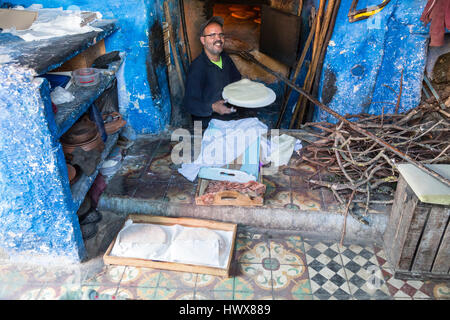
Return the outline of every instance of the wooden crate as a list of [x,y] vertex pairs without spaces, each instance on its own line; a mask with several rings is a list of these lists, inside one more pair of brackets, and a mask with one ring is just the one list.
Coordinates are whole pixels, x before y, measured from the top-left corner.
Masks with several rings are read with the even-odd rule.
[[105,264],[120,265],[140,267],[162,269],[175,271],[199,273],[220,276],[229,277],[231,263],[235,242],[237,228],[237,224],[227,223],[201,219],[189,218],[175,218],[158,216],[144,215],[140,215],[130,214],[126,220],[130,219],[135,223],[147,223],[165,225],[174,225],[176,224],[188,227],[200,227],[215,230],[232,231],[233,234],[226,268],[222,268],[180,263],[150,260],[144,259],[119,257],[110,255],[116,241],[117,234],[105,253],[103,259]]
[[440,205],[421,202],[406,181],[404,177],[400,175],[388,224],[383,237],[386,256],[395,270],[394,278],[403,279],[450,279],[450,229],[449,225],[450,209],[449,205]]

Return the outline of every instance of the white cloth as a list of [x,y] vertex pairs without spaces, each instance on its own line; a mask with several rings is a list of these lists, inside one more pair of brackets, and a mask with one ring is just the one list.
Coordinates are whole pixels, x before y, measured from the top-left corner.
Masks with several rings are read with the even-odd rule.
[[274,136],[271,141],[270,148],[270,153],[266,160],[271,161],[273,166],[277,166],[287,165],[291,157],[294,150],[299,150],[302,146],[300,140],[286,134],[282,134],[281,136]]
[[183,163],[178,172],[191,181],[195,180],[201,167],[221,167],[232,162],[237,158],[244,153],[246,149],[254,143],[258,137],[267,136],[267,126],[256,118],[245,118],[245,119],[225,121],[214,119],[211,120],[208,127],[205,131],[202,139],[200,155],[193,163]]
[[[38,16],[29,29],[23,30],[14,30],[16,28],[6,29],[1,32],[6,33],[10,33],[19,37],[26,41],[32,41],[45,39],[67,35],[85,33],[93,31],[103,31],[100,29],[86,25],[81,28],[80,23],[82,22],[81,11],[69,10],[64,10],[61,8],[47,8],[43,9],[42,6],[33,4],[29,8],[25,9],[22,7],[15,7],[16,10],[30,10],[38,12]],[[97,18],[101,18],[101,14],[97,11],[96,14]]]
[[237,158],[244,153],[246,149],[254,143],[259,136],[261,151],[260,159],[263,164],[271,162],[273,166],[280,166],[288,163],[294,150],[299,150],[302,146],[300,140],[286,134],[273,136],[269,142],[267,138],[268,127],[256,118],[246,118],[246,119],[223,121],[215,119],[211,120],[207,129],[205,130],[201,145],[201,149],[199,157],[192,163],[184,163],[177,171],[190,181],[195,181],[201,167],[222,167],[233,162]]
[[73,101],[75,98],[72,93],[59,86],[52,91],[50,95],[51,97],[51,101],[56,105]]

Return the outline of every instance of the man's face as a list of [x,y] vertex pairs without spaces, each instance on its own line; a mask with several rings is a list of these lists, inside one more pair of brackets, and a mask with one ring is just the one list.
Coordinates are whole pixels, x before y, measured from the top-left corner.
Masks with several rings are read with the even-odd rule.
[[219,55],[223,50],[224,42],[223,29],[219,24],[215,23],[210,23],[204,30],[203,34],[200,39],[206,51],[214,55]]

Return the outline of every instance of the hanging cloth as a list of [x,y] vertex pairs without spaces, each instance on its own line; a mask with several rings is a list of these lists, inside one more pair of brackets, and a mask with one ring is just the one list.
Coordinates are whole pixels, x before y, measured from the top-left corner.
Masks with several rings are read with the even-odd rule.
[[431,21],[430,30],[430,38],[431,38],[429,46],[434,47],[438,47],[444,45],[444,36],[446,28],[450,29],[450,0],[429,0],[421,16],[420,20],[427,24]]

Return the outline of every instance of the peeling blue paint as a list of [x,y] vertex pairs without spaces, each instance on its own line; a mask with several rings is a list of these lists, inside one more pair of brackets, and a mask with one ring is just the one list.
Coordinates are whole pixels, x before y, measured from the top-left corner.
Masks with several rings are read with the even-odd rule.
[[[399,90],[401,70],[404,67],[403,86],[403,91],[401,99],[401,111],[406,111],[417,106],[420,100],[423,75],[426,59],[428,42],[427,38],[428,30],[419,19],[427,0],[393,0],[380,12],[365,20],[349,23],[347,15],[351,4],[351,0],[342,0],[335,27],[324,61],[319,88],[319,100],[342,115],[366,112],[374,114],[381,114],[382,106],[385,105],[384,113],[393,111]],[[337,122],[332,116],[316,107],[313,121]],[[376,4],[380,1],[359,1],[358,8],[362,8],[369,4]],[[386,102],[394,103],[394,105],[375,103],[374,102]],[[390,86],[395,92],[386,87]]]
[[52,110],[50,100],[40,98],[49,94],[49,86],[47,80],[35,79],[33,70],[11,65],[0,65],[0,120],[1,133],[0,138],[0,179],[0,247],[12,257],[26,251],[30,254],[58,256],[77,261],[84,258],[86,254],[75,209],[70,197],[67,169],[65,165],[64,155],[60,144],[53,137],[55,125],[48,122],[48,115]]

